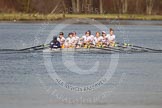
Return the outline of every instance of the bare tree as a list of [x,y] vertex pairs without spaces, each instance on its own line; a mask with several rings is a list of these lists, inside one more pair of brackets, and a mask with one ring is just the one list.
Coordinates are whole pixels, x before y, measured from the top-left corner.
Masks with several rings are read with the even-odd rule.
[[155,13],[153,14],[162,14],[162,0],[0,0],[0,12],[21,12],[28,13],[30,12],[35,13],[35,12],[47,14],[52,13],[61,13],[66,11],[67,10],[68,10],[67,13],[95,13],[101,13],[101,14],[105,12],[116,13],[120,13],[118,14],[125,13],[145,14],[149,14],[148,15]]
[[90,13],[91,9],[90,10],[91,7],[91,3],[90,5],[89,0],[82,0],[82,12],[86,13]]
[[99,5],[100,9],[100,14],[103,14],[103,0],[99,0],[99,3],[100,7]]
[[117,12],[117,5],[116,1],[113,0],[113,11],[116,12]]
[[153,8],[154,4],[154,0],[146,0],[146,14],[151,15],[152,13]]
[[77,7],[76,9],[77,4],[76,6],[76,0],[71,0],[72,4],[72,9],[74,14],[75,13],[77,12]]
[[127,13],[128,9],[128,0],[121,0],[122,6],[122,13],[125,13],[123,14]]
[[113,0],[113,5],[114,3],[115,8],[114,8],[119,14],[122,13],[122,5],[121,0]]
[[[156,9],[155,14],[159,14],[160,12],[160,7],[162,3],[162,0],[161,1],[159,0],[155,0],[154,5],[154,7],[155,11]],[[156,7],[155,8],[155,6],[156,6]]]
[[138,13],[140,13],[140,3],[138,3],[142,0],[136,0],[136,4],[135,2],[136,7],[135,11]]
[[80,0],[78,0],[76,1],[77,5],[76,7],[77,9],[77,13],[80,13]]
[[30,10],[30,4],[31,0],[27,0],[27,7],[26,12],[28,13]]

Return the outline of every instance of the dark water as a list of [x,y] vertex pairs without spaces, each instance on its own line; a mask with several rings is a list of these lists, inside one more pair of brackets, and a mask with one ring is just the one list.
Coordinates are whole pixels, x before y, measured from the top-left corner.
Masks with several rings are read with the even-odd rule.
[[[22,108],[22,107],[26,108],[31,107],[35,108],[54,107],[72,107],[72,104],[80,104],[74,107],[92,107],[96,106],[101,107],[150,107],[155,108],[161,106],[162,98],[162,53],[149,53],[127,54],[106,54],[84,53],[58,53],[50,54],[38,52],[32,53],[9,53],[0,52],[0,107],[7,108]],[[105,28],[99,25],[75,24],[70,25],[62,24],[60,28],[54,28],[61,25],[56,24],[43,24],[39,23],[35,24],[17,23],[0,23],[0,49],[18,49],[41,44],[51,39],[49,35],[53,29],[55,32],[64,31],[67,36],[67,32],[76,31],[80,37],[87,30],[92,30],[93,35],[97,31],[109,31],[106,29],[111,27],[115,29],[115,33],[119,42],[125,42],[132,43],[136,45],[149,47],[158,49],[162,49],[162,27],[155,22],[136,22],[136,23],[129,21],[129,25],[120,25],[119,23],[113,24],[107,24]],[[96,85],[92,87],[95,90],[88,90],[88,88],[81,92],[81,88],[94,84],[104,77],[107,77],[107,82],[100,86]],[[73,89],[63,85],[64,83],[72,85]]]

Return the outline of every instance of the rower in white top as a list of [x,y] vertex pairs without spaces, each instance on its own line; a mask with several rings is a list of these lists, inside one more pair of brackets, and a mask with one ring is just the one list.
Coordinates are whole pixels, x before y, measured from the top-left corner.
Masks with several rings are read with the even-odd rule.
[[90,30],[88,30],[90,36],[92,41],[94,40],[94,35],[92,35]]
[[59,37],[58,36],[57,41],[59,41],[62,49],[63,47],[64,49],[65,38],[64,37],[64,33],[62,32],[60,32]]
[[79,37],[78,37],[76,32],[73,32],[73,36],[72,39],[73,43],[72,41],[73,47],[80,47],[78,45],[79,41]]
[[108,45],[110,46],[114,46],[115,42],[116,35],[115,37],[114,32],[114,31],[111,27],[109,31],[111,33],[106,35],[108,36],[106,36],[108,40]]
[[68,36],[68,38],[66,38],[65,43],[65,48],[72,48],[73,46],[73,33],[69,33]]
[[81,37],[80,42],[81,46],[85,46],[89,45],[93,43],[93,39],[92,36],[91,36],[89,31],[87,31],[83,37],[82,35],[82,39]]
[[100,36],[100,32],[96,32],[96,36],[95,36],[93,41],[93,45],[98,46],[99,46],[103,43],[101,43],[103,39],[103,38],[104,37]]
[[107,35],[105,31],[102,31],[102,46],[104,47],[108,46],[108,40]]

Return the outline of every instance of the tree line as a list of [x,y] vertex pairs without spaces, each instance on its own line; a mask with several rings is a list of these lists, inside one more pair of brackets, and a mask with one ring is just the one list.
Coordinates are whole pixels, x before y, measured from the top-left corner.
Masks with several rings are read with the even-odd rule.
[[55,13],[65,13],[86,14],[110,14],[108,13],[117,14],[145,14],[152,15],[150,14],[157,15],[162,14],[162,0],[0,0],[0,11],[1,13],[8,12],[13,12],[32,13],[40,13],[44,14]]

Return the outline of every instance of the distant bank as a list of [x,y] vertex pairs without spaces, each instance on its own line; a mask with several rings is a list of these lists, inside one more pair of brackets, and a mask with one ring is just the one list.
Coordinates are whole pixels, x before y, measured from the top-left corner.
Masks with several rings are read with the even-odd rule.
[[32,14],[16,13],[10,13],[12,14],[4,13],[0,13],[0,21],[15,21],[13,22],[20,21],[52,21],[64,19],[77,18],[82,18],[99,19],[103,20],[106,19],[111,19],[128,20],[162,20],[162,15],[145,15],[129,14],[50,14],[46,15],[40,14]]

